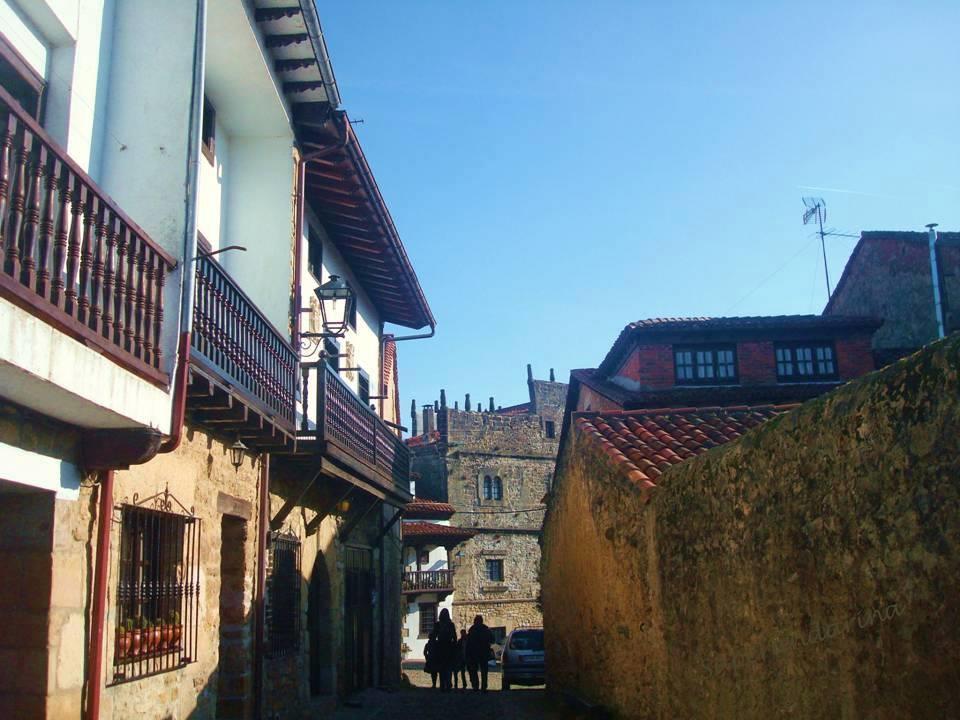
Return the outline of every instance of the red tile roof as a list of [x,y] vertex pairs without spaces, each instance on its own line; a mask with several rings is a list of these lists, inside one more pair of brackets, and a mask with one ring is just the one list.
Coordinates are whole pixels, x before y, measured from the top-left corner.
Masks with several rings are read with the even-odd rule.
[[432,539],[456,543],[464,541],[474,536],[475,532],[469,529],[454,526],[442,525],[436,523],[415,521],[402,521],[403,538]]
[[738,438],[747,431],[796,406],[792,405],[739,406],[722,408],[673,408],[611,413],[575,413],[574,418],[577,429],[600,449],[625,472],[626,477],[647,493],[656,487],[658,478],[669,467]]
[[439,431],[430,432],[432,433],[420,435],[406,439],[405,442],[408,447],[414,447],[433,443],[439,441],[440,437]]
[[521,404],[500,408],[495,411],[496,414],[511,416],[531,414],[531,402],[527,402]]
[[455,513],[455,508],[448,503],[427,499],[423,499],[415,497],[412,502],[406,504],[404,508],[404,517],[412,519],[447,519]]

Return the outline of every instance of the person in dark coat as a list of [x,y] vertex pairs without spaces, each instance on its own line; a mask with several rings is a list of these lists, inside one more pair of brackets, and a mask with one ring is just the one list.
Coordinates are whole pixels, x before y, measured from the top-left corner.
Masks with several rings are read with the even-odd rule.
[[460,686],[465,690],[467,687],[466,662],[466,648],[467,634],[466,630],[460,629],[460,637],[457,643],[457,651],[456,660],[453,669],[453,685],[454,689],[458,689],[458,677]]
[[436,689],[438,674],[437,666],[436,649],[437,645],[435,631],[431,631],[427,642],[424,648],[424,657],[425,661],[424,668],[424,672],[428,673],[431,677],[432,687]]
[[492,632],[484,623],[482,615],[476,615],[473,624],[467,634],[466,647],[466,660],[472,689],[486,692],[488,684],[488,661],[494,656],[491,647],[494,640]]
[[451,675],[456,660],[457,642],[456,628],[450,619],[449,611],[445,607],[440,613],[439,618],[434,628],[434,632],[436,636],[436,648],[434,652],[437,662],[437,667],[440,677],[440,691],[448,691],[452,688]]

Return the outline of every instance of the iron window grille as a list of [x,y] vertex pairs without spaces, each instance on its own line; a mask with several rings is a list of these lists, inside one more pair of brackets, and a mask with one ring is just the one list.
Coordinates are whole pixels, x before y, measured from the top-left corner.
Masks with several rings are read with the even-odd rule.
[[677,385],[699,384],[704,385],[735,384],[738,380],[736,356],[736,349],[734,345],[718,345],[714,346],[674,346],[674,355],[675,377]]
[[[120,543],[113,673],[113,683],[120,683],[176,669],[197,660],[200,584],[200,521],[166,491],[140,502],[134,494],[134,504],[120,504]],[[174,512],[175,503],[185,512]]]
[[266,604],[267,652],[270,657],[282,657],[299,650],[300,644],[301,596],[300,588],[301,570],[301,543],[295,535],[273,532],[269,536],[270,549],[268,560],[266,592]]
[[834,380],[838,378],[835,350],[832,343],[824,342],[806,343],[778,343],[775,348],[778,381],[785,382],[801,382],[817,380]]
[[485,559],[487,580],[494,582],[504,582],[504,561],[501,559]]
[[419,636],[422,638],[428,637],[432,631],[436,621],[437,607],[437,603],[422,603],[419,604]]

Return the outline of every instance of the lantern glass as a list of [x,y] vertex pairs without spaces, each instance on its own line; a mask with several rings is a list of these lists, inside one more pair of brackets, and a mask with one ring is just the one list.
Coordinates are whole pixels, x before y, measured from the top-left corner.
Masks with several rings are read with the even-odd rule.
[[244,453],[249,449],[238,439],[229,449],[230,451],[231,461],[232,465],[237,469],[243,464],[244,458]]
[[346,282],[337,275],[331,275],[329,280],[315,289],[315,295],[319,301],[324,331],[335,335],[339,335],[345,332],[352,304],[354,300],[354,293]]

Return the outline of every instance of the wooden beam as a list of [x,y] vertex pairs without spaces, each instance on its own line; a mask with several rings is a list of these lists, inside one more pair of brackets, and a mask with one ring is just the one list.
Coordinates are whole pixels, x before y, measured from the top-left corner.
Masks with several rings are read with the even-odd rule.
[[296,44],[304,43],[309,41],[309,36],[305,33],[296,33],[292,34],[284,34],[266,35],[264,39],[266,47],[270,48],[285,47]]
[[350,535],[353,531],[374,508],[380,506],[381,501],[375,499],[370,501],[362,513],[356,515],[348,521],[345,524],[338,534],[341,543],[346,543]]
[[339,499],[329,501],[321,506],[314,518],[309,521],[305,527],[305,534],[309,536],[315,533],[318,529],[324,518],[344,500],[346,500],[354,491],[352,484]]
[[270,522],[270,526],[271,530],[275,531],[279,530],[283,523],[295,507],[301,504],[303,499],[321,475],[321,471],[316,471],[309,481],[303,484],[298,492],[287,500]]

